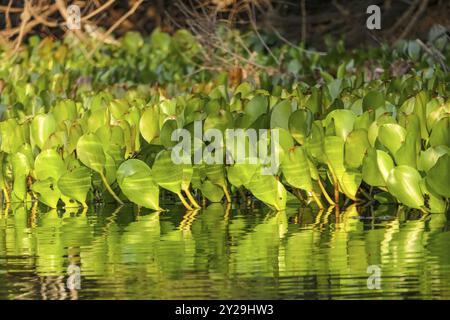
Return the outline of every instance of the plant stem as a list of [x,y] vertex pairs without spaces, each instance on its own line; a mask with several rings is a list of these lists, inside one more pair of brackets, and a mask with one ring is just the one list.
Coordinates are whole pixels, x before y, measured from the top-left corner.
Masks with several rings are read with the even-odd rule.
[[100,173],[101,178],[105,186],[108,191],[119,204],[121,205],[125,204],[123,202],[117,195],[113,190],[110,185],[109,185],[105,176],[103,173]]
[[316,192],[312,191],[311,194],[315,202],[316,202],[320,209],[324,209],[324,207],[320,199],[315,193]]
[[189,189],[189,187],[184,190],[189,200],[192,204],[194,207],[199,208],[201,207],[191,193]]
[[34,202],[32,207],[31,210],[31,216],[30,218],[31,222],[31,226],[34,227],[35,227],[36,218],[38,202],[36,202],[38,201]]
[[193,209],[188,203],[184,197],[181,193],[180,191],[178,194],[177,192],[177,195],[186,209],[192,211]]
[[335,206],[339,206],[340,197],[338,184],[336,184],[335,187]]
[[330,163],[328,163],[329,170],[331,174],[333,179],[334,189],[334,193],[335,199],[334,201],[336,206],[340,205],[339,204],[340,197],[339,194],[339,182],[335,173]]
[[362,188],[359,189],[361,193],[368,201],[372,201],[373,200],[369,194],[367,194],[367,192]]
[[323,185],[321,180],[319,176],[318,183],[320,188],[323,194],[330,205],[335,205],[335,203],[331,198],[327,192],[324,186]]
[[10,203],[10,199],[8,191],[6,188],[3,188],[3,192],[5,204],[6,202],[7,204]]
[[227,186],[223,186],[222,188],[225,194],[226,199],[229,204],[231,202],[231,198],[229,193],[226,187]]
[[244,203],[246,203],[247,199],[247,197],[245,193],[242,189],[242,187],[238,188],[239,193]]
[[302,202],[305,202],[305,200],[302,195],[299,189],[295,188],[293,189],[293,193],[297,198],[299,200]]
[[206,198],[203,194],[202,196],[202,206],[205,207],[206,207],[207,201],[206,202]]

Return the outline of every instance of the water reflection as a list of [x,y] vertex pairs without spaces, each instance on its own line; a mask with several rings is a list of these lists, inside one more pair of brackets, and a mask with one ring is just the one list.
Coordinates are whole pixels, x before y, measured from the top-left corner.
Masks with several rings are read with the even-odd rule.
[[[450,235],[446,214],[424,215],[420,213],[385,206],[360,212],[353,206],[337,214],[333,209],[317,212],[307,208],[290,208],[285,212],[271,212],[264,208],[248,210],[213,203],[207,209],[186,213],[176,206],[168,212],[156,213],[132,207],[115,208],[102,206],[83,211],[75,209],[47,211],[43,208],[18,206],[0,213],[0,299],[198,299],[227,299],[272,298],[276,299],[415,298],[450,298]],[[372,266],[379,266],[381,274],[380,289],[368,289],[368,270]]]

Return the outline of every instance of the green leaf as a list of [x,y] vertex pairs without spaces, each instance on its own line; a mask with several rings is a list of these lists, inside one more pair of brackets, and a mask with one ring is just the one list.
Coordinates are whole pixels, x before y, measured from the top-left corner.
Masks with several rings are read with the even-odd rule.
[[[142,37],[139,32],[131,31],[129,31],[123,36],[122,41],[123,46],[125,47],[128,52],[135,54],[139,49],[139,48],[143,46],[144,42]],[[156,37],[151,38],[155,40]]]
[[331,98],[331,102],[333,102],[340,94],[342,90],[342,79],[334,79],[327,85]]
[[96,132],[100,127],[109,125],[110,121],[110,114],[109,109],[105,107],[102,107],[94,111],[92,109],[91,112],[87,120],[88,132]]
[[344,162],[344,142],[341,137],[333,136],[326,136],[324,142],[324,148],[327,159],[327,163],[329,164],[335,175],[338,179],[342,176],[345,171]]
[[295,147],[290,150],[285,157],[281,165],[281,169],[286,180],[291,186],[308,191],[312,191],[312,183],[310,171],[306,153],[303,147]]
[[425,140],[428,139],[428,135],[426,119],[426,105],[428,101],[428,99],[427,95],[425,91],[420,91],[414,98],[414,113],[418,116],[420,125],[420,132],[421,138]]
[[177,143],[176,141],[172,141],[172,134],[178,127],[177,121],[173,119],[169,119],[164,122],[164,123],[161,129],[160,136],[161,141],[162,145],[168,148],[175,146]]
[[426,182],[429,187],[433,191],[437,194],[450,199],[450,155],[447,153],[438,158],[436,164],[432,168],[428,170],[426,178]]
[[261,167],[257,164],[251,164],[247,161],[246,163],[237,163],[231,166],[227,166],[227,176],[228,180],[233,186],[238,187],[249,183],[254,175]]
[[93,170],[99,173],[103,174],[106,163],[106,157],[101,143],[99,139],[95,134],[89,133],[90,134],[83,135],[78,141],[76,150],[78,158],[84,165]]
[[65,100],[60,101],[57,103],[53,109],[53,114],[57,125],[59,125],[65,121],[67,120],[74,121],[78,118],[77,109],[75,102],[74,101],[69,99],[65,99]]
[[311,130],[311,134],[308,136],[306,144],[307,151],[315,158],[319,161],[321,162],[325,162],[326,160],[324,150],[324,139],[325,137],[322,126],[320,125],[320,121],[314,121]]
[[352,168],[358,168],[362,165],[364,157],[370,145],[368,138],[367,131],[364,129],[355,129],[348,135],[345,144],[344,148],[345,158],[345,164]]
[[58,183],[58,187],[62,194],[81,203],[85,205],[86,200],[88,192],[91,188],[91,175],[90,170],[85,167],[79,167],[65,173],[59,178]]
[[355,121],[356,117],[354,113],[350,110],[341,109],[337,109],[329,113],[324,121],[326,127],[330,122],[334,122],[335,134],[340,137],[345,141],[349,133],[353,131]]
[[286,207],[286,201],[287,197],[286,190],[282,184],[272,175],[265,175],[255,174],[250,182],[245,187],[257,198],[270,206],[274,207],[278,211],[284,210]]
[[406,130],[398,124],[384,124],[380,126],[378,134],[378,140],[390,151],[392,155],[395,155],[397,151],[401,146],[404,142],[406,137]]
[[450,154],[450,148],[447,148],[449,147],[443,145],[439,145],[439,146],[429,148],[425,151],[421,151],[418,163],[418,169],[425,172],[429,171],[435,164],[440,157],[445,154]]
[[159,188],[153,179],[151,169],[142,161],[135,159],[131,159],[122,163],[117,172],[117,181],[122,191],[129,200],[141,206],[155,210],[160,210],[159,205]]
[[385,106],[385,101],[383,93],[379,91],[372,91],[368,93],[367,93],[365,97],[363,99],[363,108],[364,110],[381,108]]
[[43,203],[51,208],[56,208],[59,200],[61,197],[61,193],[55,184],[53,179],[51,178],[41,181],[36,181],[32,186],[33,191],[39,194],[39,201]]
[[289,131],[289,118],[292,112],[291,102],[287,100],[284,100],[273,107],[271,111],[270,122],[270,128],[274,129],[275,128],[281,128],[286,130]]
[[360,172],[345,171],[340,178],[340,186],[344,194],[351,199],[355,201],[356,201],[356,195],[362,181],[362,176]]
[[369,148],[367,153],[363,161],[362,172],[362,177],[365,182],[369,185],[374,186],[385,186],[385,182],[378,167],[377,156],[377,150],[374,148]]
[[139,124],[140,132],[144,139],[150,144],[155,138],[159,137],[160,132],[159,129],[159,110],[156,105],[146,109],[142,115]]
[[104,169],[105,169],[105,176],[108,183],[109,184],[111,184],[115,182],[116,180],[117,168],[116,163],[112,156],[110,154],[106,153],[105,152],[106,161]]
[[171,151],[161,151],[157,156],[153,165],[152,170],[152,175],[154,180],[159,186],[172,192],[177,194],[181,191],[182,187],[183,175],[183,165],[177,165],[171,160]]
[[205,120],[204,125],[204,132],[208,131],[210,129],[216,129],[222,131],[223,133],[226,129],[231,127],[233,122],[233,118],[230,112],[226,110],[222,109],[221,109],[216,112],[209,114]]
[[266,97],[262,95],[256,95],[245,105],[244,109],[245,115],[249,116],[250,118],[250,122],[254,122],[257,118],[261,116],[262,114],[267,113],[268,107],[268,102],[267,97]]
[[446,210],[446,203],[442,197],[438,195],[437,195],[433,192],[431,192],[430,188],[427,186],[426,179],[422,179],[420,185],[423,194],[425,199],[425,205],[431,213],[444,213]]
[[[115,99],[110,102],[109,109],[110,110],[113,117],[118,120],[124,118],[125,114],[129,111],[130,107],[126,99]],[[157,118],[153,120],[156,121]]]
[[429,142],[432,147],[442,145],[446,145],[444,146],[450,147],[450,116],[446,116],[438,121],[433,125],[431,133]]
[[418,132],[410,130],[408,131],[406,136],[405,143],[399,148],[395,154],[395,160],[398,165],[405,165],[417,168],[417,160],[418,156],[417,145],[417,140]]
[[213,183],[223,188],[227,188],[227,184],[225,176],[225,169],[223,165],[219,164],[214,164],[210,165],[206,165],[204,170],[204,174],[205,172],[207,178]]
[[21,153],[17,153],[12,156],[11,161],[13,172],[14,181],[13,184],[13,192],[18,199],[22,201],[26,200],[26,179],[29,174],[31,169],[31,165],[28,159],[25,154]]
[[355,120],[354,127],[354,129],[365,129],[367,132],[369,129],[370,125],[374,122],[375,118],[375,112],[371,111],[365,111],[362,115],[358,116]]
[[420,186],[420,182],[422,178],[417,170],[411,167],[402,165],[394,168],[390,172],[387,181],[387,185],[389,192],[397,198],[400,202],[409,207],[418,209],[424,206],[424,198],[422,194]]
[[220,202],[224,196],[224,192],[222,188],[208,180],[205,180],[201,185],[200,189],[202,193],[209,201],[214,202]]
[[31,123],[30,132],[32,138],[35,144],[42,150],[50,135],[54,133],[56,129],[56,122],[54,116],[51,114],[40,114],[35,116]]
[[310,135],[313,118],[311,111],[307,109],[299,109],[292,113],[289,118],[289,130],[292,136],[300,145],[304,145],[306,138]]
[[7,153],[11,154],[17,152],[17,151],[25,141],[21,127],[18,123],[16,119],[7,119],[7,120],[0,122],[1,144],[1,150]]
[[384,181],[386,182],[391,171],[394,167],[394,163],[392,159],[389,154],[381,150],[377,150],[376,153],[377,163],[379,171]]
[[64,162],[61,157],[56,151],[51,149],[48,149],[43,151],[36,157],[35,162],[35,175],[38,180],[45,180],[49,178],[53,178],[56,182],[60,177],[61,175],[65,173],[66,167]]

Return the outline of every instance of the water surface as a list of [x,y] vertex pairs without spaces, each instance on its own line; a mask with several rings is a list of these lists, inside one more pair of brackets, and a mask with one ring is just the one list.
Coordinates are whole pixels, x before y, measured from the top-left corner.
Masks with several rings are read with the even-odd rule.
[[[450,299],[450,237],[448,214],[425,215],[389,207],[381,207],[360,213],[353,206],[338,214],[332,210],[320,212],[307,208],[290,208],[285,212],[275,213],[265,209],[245,210],[214,204],[205,209],[191,214],[175,207],[168,212],[156,213],[129,206],[119,208],[99,206],[83,212],[76,209],[60,211],[20,206],[0,213],[0,299],[361,299],[406,299],[411,298]],[[368,288],[368,266],[375,266],[381,273],[379,289]],[[73,276],[69,279],[68,272],[79,271],[80,278]]]

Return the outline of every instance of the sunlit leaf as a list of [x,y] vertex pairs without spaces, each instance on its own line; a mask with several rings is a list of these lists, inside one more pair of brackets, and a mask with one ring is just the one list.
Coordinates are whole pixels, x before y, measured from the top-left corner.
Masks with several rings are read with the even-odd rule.
[[424,198],[421,191],[420,186],[421,177],[418,171],[412,167],[406,166],[400,166],[393,168],[390,172],[386,182],[389,192],[395,196],[400,202],[412,208],[420,208],[424,206]]
[[450,155],[447,153],[439,157],[439,158],[433,167],[428,170],[426,178],[426,181],[431,190],[437,194],[449,198],[450,196]]
[[160,210],[159,205],[159,188],[152,178],[152,170],[143,162],[136,159],[131,159],[122,163],[117,172],[117,181],[122,191],[129,200],[141,206],[156,210]]
[[106,158],[103,147],[101,142],[95,134],[90,133],[82,136],[78,141],[76,150],[78,158],[81,162],[89,168],[97,172],[103,173],[106,163]]
[[85,204],[89,190],[91,189],[91,174],[89,170],[85,167],[79,167],[65,173],[59,178],[58,183],[58,187],[62,194],[83,204]]

